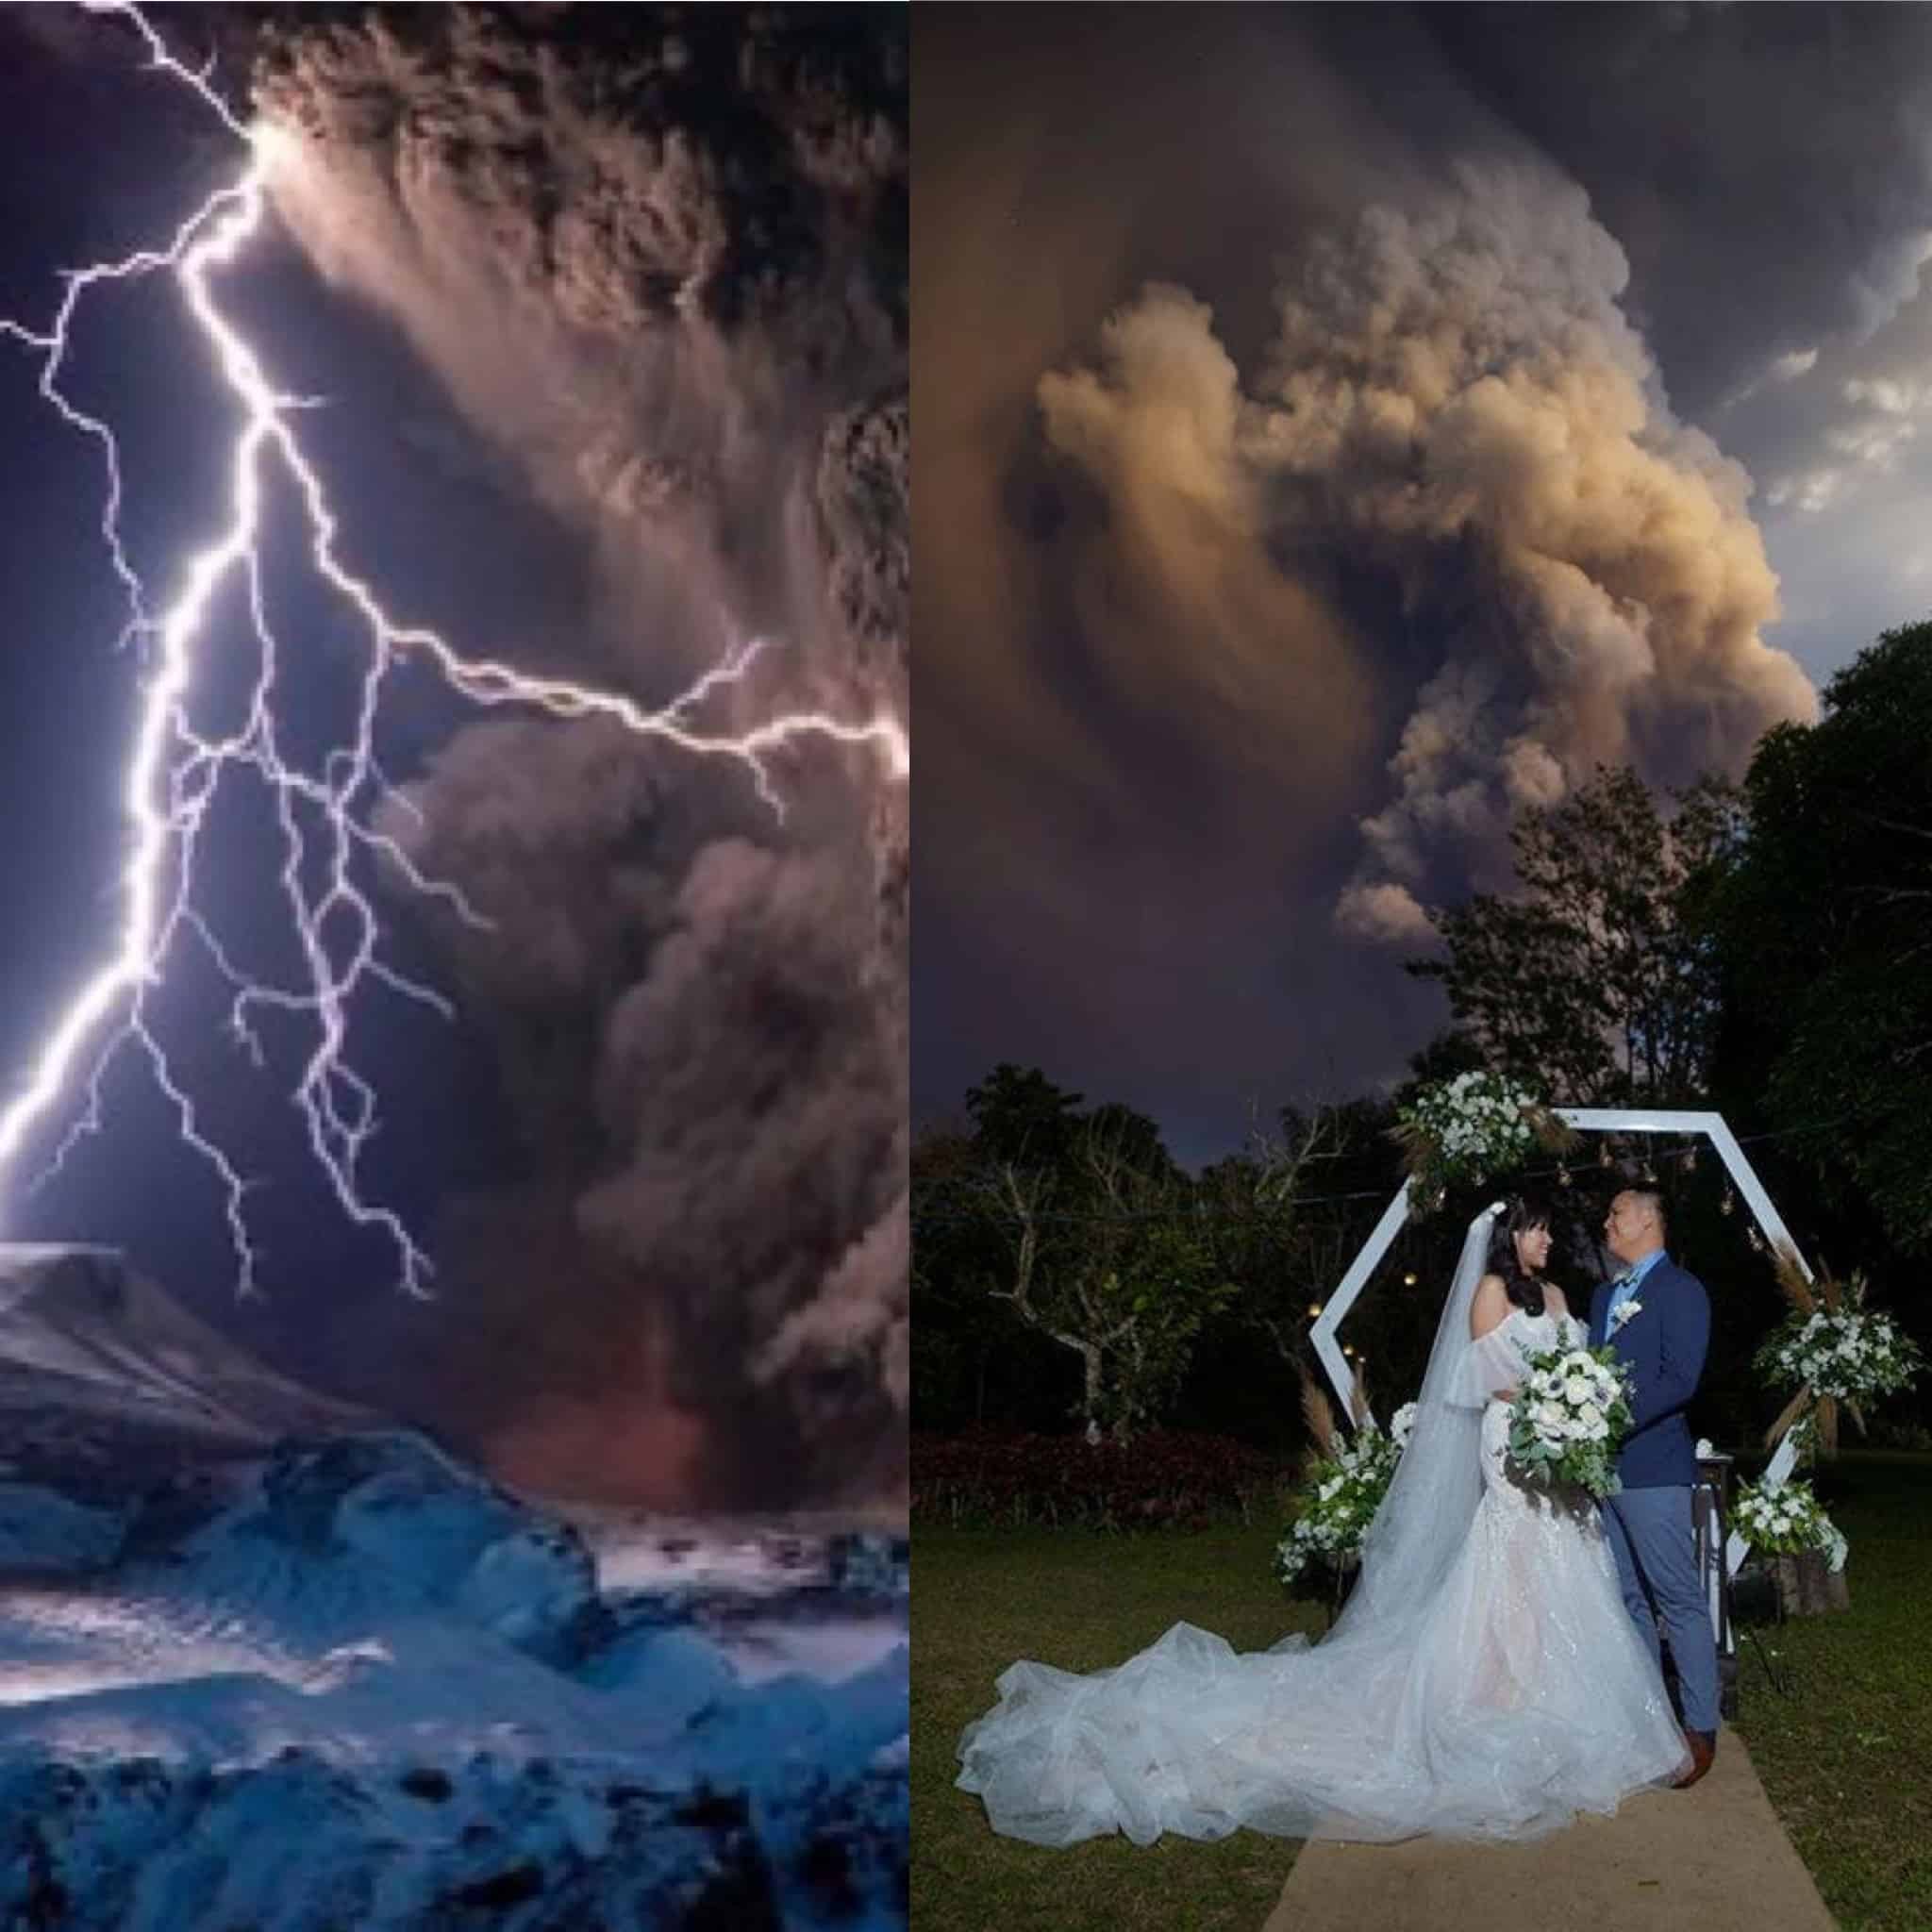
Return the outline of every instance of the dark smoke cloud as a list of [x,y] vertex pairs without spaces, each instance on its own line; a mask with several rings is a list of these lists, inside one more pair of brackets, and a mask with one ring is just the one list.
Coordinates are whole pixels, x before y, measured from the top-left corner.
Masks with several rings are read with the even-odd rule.
[[1081,469],[1105,501],[1102,570],[1145,588],[1146,628],[1098,608],[1080,613],[1128,677],[1147,678],[1129,653],[1151,646],[1166,698],[1198,714],[1211,687],[1230,721],[1291,651],[1299,683],[1320,686],[1327,719],[1295,761],[1305,798],[1333,794],[1317,748],[1343,743],[1327,721],[1360,713],[1368,652],[1349,640],[1348,603],[1319,560],[1341,553],[1398,589],[1410,620],[1435,625],[1442,643],[1389,760],[1392,795],[1362,826],[1369,853],[1339,912],[1351,933],[1417,943],[1429,930],[1416,890],[1459,872],[1491,884],[1514,810],[1555,803],[1599,763],[1635,761],[1661,779],[1708,765],[1736,772],[1767,724],[1809,715],[1816,699],[1801,670],[1759,635],[1776,611],[1776,585],[1746,509],[1747,477],[1670,410],[1650,355],[1620,307],[1628,266],[1579,191],[1546,164],[1512,157],[1457,161],[1445,185],[1371,201],[1350,224],[1307,231],[1277,291],[1278,326],[1247,382],[1215,330],[1210,308],[1181,289],[1154,284],[1103,325],[1097,363],[1042,376],[1037,392],[1046,444]]
[[1923,8],[1796,4],[1773,8],[1706,6],[1454,7],[1424,9],[1423,21],[1455,70],[1582,186],[1632,262],[1640,318],[1681,411],[1698,419],[1743,383],[1766,379],[1836,338],[1869,339],[1915,296],[1932,240],[1932,25]]
[[[1600,760],[1633,763],[1657,785],[1740,766],[1767,724],[1813,712],[1811,679],[1767,638],[1780,612],[1749,474],[1718,438],[1721,400],[1757,376],[1790,386],[1819,330],[1875,346],[1909,309],[1916,280],[1909,167],[1874,133],[1862,147],[1888,185],[1824,254],[1825,289],[1785,296],[1816,264],[1788,244],[1778,187],[1853,139],[1848,92],[1825,117],[1819,152],[1794,140],[1760,192],[1699,163],[1683,92],[1665,72],[1674,37],[1749,37],[1748,25],[1687,27],[1651,8],[1377,8],[1115,12],[945,9],[916,19],[919,223],[949,237],[917,263],[918,518],[923,932],[942,931],[920,987],[919,1101],[942,1107],[996,1058],[1038,1056],[1063,1077],[1237,1135],[1240,1105],[1393,1074],[1433,1016],[1362,944],[1425,941],[1424,906],[1507,882],[1510,813],[1559,798]],[[1756,63],[1711,111],[1718,130],[1757,115],[1753,150],[1806,120],[1766,114],[1749,74],[1797,87],[1804,61],[1769,28]],[[1868,385],[1840,396],[1875,451],[1919,392]],[[1748,256],[1758,277],[1729,325],[1701,296]],[[1808,181],[1798,220],[1829,225],[1827,183]],[[1869,78],[1883,58],[1863,43],[1847,72]]]
[[1932,25],[1923,8],[1774,7],[1429,8],[1422,18],[1449,62],[1491,105],[1525,129],[1584,189],[1632,263],[1629,308],[1664,370],[1677,411],[1716,434],[1758,483],[1754,508],[1780,565],[1784,616],[1776,637],[1811,665],[1831,665],[1882,629],[1922,614],[1924,573],[1916,563],[1932,457],[1924,441],[1932,325],[1924,272],[1932,248]]
[[[907,713],[906,110],[903,28],[885,8],[457,8],[277,12],[256,47],[259,104],[303,141],[277,206],[314,263],[394,320],[475,431],[516,462],[536,503],[581,533],[594,560],[595,595],[546,632],[491,641],[502,653],[665,700],[744,638],[774,639],[748,685],[707,716],[743,726],[774,708],[823,708],[854,718]],[[874,1500],[903,1493],[905,1410],[905,973],[908,827],[904,787],[874,754],[813,744],[778,759],[787,822],[776,825],[735,764],[700,767],[605,727],[494,721],[464,728],[432,761],[391,829],[495,923],[487,937],[438,925],[468,1012],[491,1033],[521,1141],[518,1170],[449,1210],[439,1244],[445,1290],[426,1337],[453,1421],[491,1438],[503,1467],[531,1482],[703,1507]]]

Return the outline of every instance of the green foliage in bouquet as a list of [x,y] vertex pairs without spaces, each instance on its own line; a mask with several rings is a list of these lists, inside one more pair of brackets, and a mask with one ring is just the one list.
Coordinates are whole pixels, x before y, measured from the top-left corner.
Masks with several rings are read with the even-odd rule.
[[1602,1499],[1621,1488],[1613,1465],[1631,1423],[1625,1370],[1613,1347],[1607,1346],[1541,1352],[1527,1358],[1526,1374],[1509,1411],[1507,1457],[1527,1478],[1543,1486],[1574,1485]]

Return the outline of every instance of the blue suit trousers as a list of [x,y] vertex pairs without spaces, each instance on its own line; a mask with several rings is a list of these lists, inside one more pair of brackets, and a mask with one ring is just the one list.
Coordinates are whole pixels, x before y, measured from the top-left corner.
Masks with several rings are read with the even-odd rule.
[[1677,1672],[1685,1729],[1715,1734],[1719,1726],[1719,1674],[1715,1634],[1696,1559],[1690,1488],[1682,1486],[1627,1488],[1602,1501],[1602,1518],[1616,1560],[1624,1604],[1653,1657],[1661,1661],[1661,1642],[1668,1642]]

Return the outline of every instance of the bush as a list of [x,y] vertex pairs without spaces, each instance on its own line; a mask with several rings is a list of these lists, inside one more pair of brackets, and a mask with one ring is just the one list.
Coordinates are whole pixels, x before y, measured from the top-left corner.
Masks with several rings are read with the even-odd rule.
[[1112,1529],[1201,1527],[1215,1517],[1238,1514],[1246,1523],[1257,1505],[1273,1505],[1284,1475],[1271,1457],[1227,1437],[1158,1429],[1142,1432],[1122,1446],[1109,1439],[1091,1446],[1080,1436],[979,1430],[950,1438],[914,1434],[911,1446],[911,1506],[915,1519],[942,1524],[1075,1524]]
[[1871,1418],[1862,1446],[1924,1453],[1932,1452],[1932,1431],[1919,1421],[1895,1417]]

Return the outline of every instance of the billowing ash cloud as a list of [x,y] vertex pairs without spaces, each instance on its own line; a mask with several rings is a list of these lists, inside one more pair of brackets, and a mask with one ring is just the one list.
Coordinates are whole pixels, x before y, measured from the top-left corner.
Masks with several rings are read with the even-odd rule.
[[1932,412],[1932,17],[1920,8],[1778,7],[1427,8],[1424,27],[1454,69],[1589,192],[1596,214],[1629,254],[1636,312],[1680,414],[1713,430],[1759,484],[1754,504],[1781,574],[1784,615],[1776,639],[1813,665],[1830,665],[1889,625],[1916,620],[1924,608],[1920,505],[1932,470],[1923,431]]
[[[778,708],[907,715],[906,119],[904,27],[879,9],[386,8],[352,17],[284,10],[263,29],[257,98],[301,143],[277,192],[281,214],[317,266],[395,320],[475,431],[513,460],[540,506],[578,533],[594,563],[593,590],[544,634],[491,641],[503,654],[664,701],[740,641],[773,639],[743,691],[713,698],[707,721],[742,724]],[[602,726],[494,721],[466,726],[433,760],[391,828],[495,923],[487,936],[438,926],[468,1010],[492,1031],[527,1163],[507,1185],[454,1207],[439,1240],[444,1289],[433,1342],[452,1415],[494,1439],[502,1466],[529,1481],[709,1507],[877,1499],[904,1490],[906,792],[873,754],[813,743],[782,758],[783,827],[757,803],[743,771],[649,748]]]
[[1792,366],[1830,339],[1869,339],[1914,297],[1932,240],[1932,22],[1921,8],[1799,4],[1773,8],[1691,6],[1524,8],[1493,5],[1423,9],[1424,27],[1469,85],[1527,132],[1581,186],[1632,258],[1652,345],[1668,369],[1680,410],[1698,418],[1742,382],[1806,373]]
[[[1795,8],[1383,8],[934,9],[914,17],[918,220],[947,239],[916,258],[917,518],[922,934],[915,1104],[936,1112],[998,1058],[1037,1058],[1068,1085],[1136,1100],[1218,1149],[1240,1137],[1249,1107],[1392,1076],[1441,1012],[1395,969],[1428,936],[1424,908],[1507,883],[1511,810],[1561,798],[1600,759],[1628,759],[1658,785],[1740,765],[1766,724],[1811,713],[1811,684],[1781,645],[1811,609],[1787,615],[1754,520],[1843,431],[1846,465],[1876,475],[1921,419],[1908,343],[1929,146],[1898,131],[1925,75],[1922,28]],[[1824,426],[1800,449],[1736,437],[1751,384],[1780,411],[1830,386]],[[1840,208],[1832,172],[1842,160],[1873,191]],[[1816,79],[1830,96],[1816,135],[1798,97]],[[1882,126],[1858,117],[1890,55]]]
[[[1794,662],[1760,639],[1776,609],[1776,584],[1745,506],[1749,481],[1704,435],[1674,421],[1642,344],[1617,304],[1627,275],[1622,253],[1574,186],[1525,163],[1458,166],[1451,185],[1407,207],[1374,203],[1348,228],[1311,236],[1280,291],[1277,329],[1250,382],[1241,384],[1203,305],[1174,289],[1153,287],[1106,325],[1098,367],[1045,378],[1040,391],[1046,436],[1107,494],[1112,544],[1130,568],[1150,569],[1142,536],[1159,526],[1173,546],[1151,563],[1169,604],[1197,617],[1190,634],[1220,645],[1191,675],[1228,674],[1239,652],[1280,648],[1267,605],[1346,610],[1347,596],[1322,560],[1342,553],[1397,588],[1407,624],[1434,634],[1440,648],[1389,762],[1392,794],[1361,826],[1369,851],[1339,910],[1351,933],[1411,943],[1426,929],[1416,890],[1457,874],[1493,883],[1514,810],[1555,803],[1599,762],[1634,762],[1660,780],[1741,766],[1767,724],[1812,712],[1813,691]],[[1210,524],[1219,536],[1211,569],[1195,572],[1191,547]],[[1328,670],[1326,694],[1340,708],[1353,697]]]

